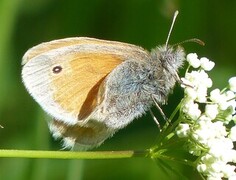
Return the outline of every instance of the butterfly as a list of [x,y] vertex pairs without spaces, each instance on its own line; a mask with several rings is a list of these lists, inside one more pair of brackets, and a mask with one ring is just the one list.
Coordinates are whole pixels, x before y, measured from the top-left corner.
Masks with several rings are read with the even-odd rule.
[[[150,109],[153,104],[161,105],[166,103],[168,95],[172,90],[176,82],[179,81],[178,70],[182,65],[185,59],[185,54],[183,48],[179,46],[169,46],[168,41],[171,30],[170,30],[166,44],[155,48],[150,52],[138,46],[126,43],[98,39],[85,37],[77,37],[55,40],[40,44],[30,49],[24,54],[22,62],[22,76],[23,82],[27,90],[41,107],[54,118],[49,123],[49,128],[55,138],[62,138],[66,149],[75,147],[79,150],[86,150],[101,145],[105,140],[143,114]],[[171,28],[177,15],[178,11],[176,11]]]

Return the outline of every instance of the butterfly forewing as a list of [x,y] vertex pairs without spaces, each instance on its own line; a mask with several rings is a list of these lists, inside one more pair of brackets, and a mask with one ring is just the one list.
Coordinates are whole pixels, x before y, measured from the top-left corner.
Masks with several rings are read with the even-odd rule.
[[91,38],[68,38],[41,44],[32,48],[24,55],[22,64],[24,64],[22,72],[23,80],[28,90],[39,104],[50,114],[57,119],[65,122],[69,124],[75,124],[78,120],[82,120],[89,116],[93,111],[101,102],[103,100],[103,96],[101,92],[105,92],[102,86],[105,82],[107,77],[111,71],[124,61],[129,59],[142,60],[149,58],[148,52],[138,46],[112,41],[99,40]]

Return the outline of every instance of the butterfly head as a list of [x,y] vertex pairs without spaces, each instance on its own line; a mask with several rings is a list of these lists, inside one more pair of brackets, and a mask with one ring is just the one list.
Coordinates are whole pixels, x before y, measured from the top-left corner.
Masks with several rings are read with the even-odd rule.
[[172,72],[176,71],[175,72],[183,65],[185,58],[185,54],[184,49],[180,46],[174,47],[174,46],[166,48],[165,46],[160,46],[158,47],[152,51],[152,58],[154,59],[158,59],[160,62],[164,70],[165,69],[167,71]]

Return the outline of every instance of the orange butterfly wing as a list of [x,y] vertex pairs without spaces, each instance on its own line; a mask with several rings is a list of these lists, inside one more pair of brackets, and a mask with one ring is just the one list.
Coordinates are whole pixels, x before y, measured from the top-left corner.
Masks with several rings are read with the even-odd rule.
[[[148,52],[137,46],[129,44],[112,41],[108,41],[91,38],[68,38],[66,39],[57,40],[41,44],[32,48],[24,55],[22,63],[24,65],[22,73],[24,83],[29,91],[35,99],[43,108],[47,112],[57,119],[70,124],[74,124],[81,120],[85,120],[103,100],[104,86],[104,81],[108,74],[122,62],[128,59],[135,59],[140,60],[149,58]],[[59,73],[53,73],[53,68],[58,66],[62,67],[62,71]]]

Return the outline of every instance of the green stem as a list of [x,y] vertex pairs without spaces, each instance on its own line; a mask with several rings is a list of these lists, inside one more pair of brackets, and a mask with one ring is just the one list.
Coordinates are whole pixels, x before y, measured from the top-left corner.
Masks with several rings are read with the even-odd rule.
[[228,86],[222,89],[220,93],[224,93],[229,87],[229,84]]
[[1,151],[0,149],[0,159],[1,157],[10,158],[28,158],[55,159],[120,159],[124,158],[141,157],[147,157],[148,153],[148,151],[147,150],[135,151],[130,150],[124,151],[97,151],[85,152],[65,151],[49,151],[29,150],[6,150],[2,149]]
[[189,63],[188,66],[185,72],[185,78],[186,76],[186,75],[188,72],[191,66]]

